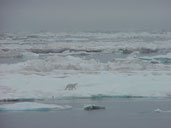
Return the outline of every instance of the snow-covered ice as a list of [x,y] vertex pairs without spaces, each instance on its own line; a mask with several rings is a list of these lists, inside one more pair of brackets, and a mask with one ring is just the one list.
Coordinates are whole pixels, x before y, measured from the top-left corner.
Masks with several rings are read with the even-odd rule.
[[[7,33],[1,34],[2,36],[0,40],[0,100],[9,99],[33,99],[56,98],[75,98],[114,97],[171,97],[171,91],[170,81],[171,71],[171,57],[170,59],[171,51],[171,32],[155,31],[120,32],[102,32],[64,32],[54,33],[50,32],[30,33]],[[76,89],[70,90],[65,90],[66,85],[77,83]],[[14,59],[19,60],[19,61],[13,63]]]
[[[154,72],[154,74],[146,72],[132,73],[126,74],[128,73],[115,73],[105,72],[88,74],[84,74],[76,72],[73,74],[62,74],[64,75],[51,74],[43,76],[33,74],[33,75],[11,74],[13,75],[0,76],[1,85],[0,88],[0,99],[23,98],[31,98],[35,99],[50,98],[58,98],[75,97],[80,98],[78,97],[83,97],[92,98],[90,97],[116,96],[145,97],[168,97],[171,95],[170,80],[170,75],[162,74]],[[75,90],[65,90],[67,84],[78,83]]]

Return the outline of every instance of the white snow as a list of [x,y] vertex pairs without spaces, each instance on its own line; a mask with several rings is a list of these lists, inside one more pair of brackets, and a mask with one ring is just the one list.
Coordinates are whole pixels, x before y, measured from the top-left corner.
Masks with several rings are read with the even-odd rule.
[[[171,95],[170,75],[163,74],[159,72],[154,72],[154,74],[148,72],[122,73],[115,73],[105,72],[88,74],[84,74],[77,72],[70,74],[58,74],[56,71],[56,74],[51,74],[43,76],[39,75],[29,75],[15,74],[0,76],[0,99],[27,98],[50,98],[54,97],[54,98],[77,97],[81,97],[104,96],[134,96],[155,97],[167,97]],[[75,89],[70,91],[64,89],[67,85],[73,83],[78,83]]]

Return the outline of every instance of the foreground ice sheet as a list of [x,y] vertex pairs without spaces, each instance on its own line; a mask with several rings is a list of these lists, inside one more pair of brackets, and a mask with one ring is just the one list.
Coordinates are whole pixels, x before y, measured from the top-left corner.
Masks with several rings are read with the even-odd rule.
[[70,106],[65,106],[67,105],[63,106],[59,105],[47,104],[32,102],[23,102],[19,103],[7,104],[0,105],[0,111],[43,111],[56,110],[60,110],[73,108]]
[[[0,100],[7,99],[19,99],[34,98],[38,99],[51,98],[81,98],[91,98],[112,97],[123,97],[127,98],[132,97],[168,97],[171,95],[170,76],[165,73],[159,72],[150,72],[152,73],[147,72],[125,73],[114,73],[106,72],[96,73],[92,73],[85,74],[73,72],[73,74],[51,74],[43,76],[34,74],[32,75],[12,74],[10,75],[0,76]],[[70,90],[65,90],[66,86],[73,83],[77,83],[76,89]]]

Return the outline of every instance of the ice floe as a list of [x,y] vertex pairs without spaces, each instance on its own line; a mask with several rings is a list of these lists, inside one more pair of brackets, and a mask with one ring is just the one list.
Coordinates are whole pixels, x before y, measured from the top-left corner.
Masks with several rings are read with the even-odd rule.
[[3,104],[0,105],[0,111],[43,111],[56,110],[60,110],[71,109],[72,107],[67,105],[63,105],[62,107],[62,105],[48,104],[41,103],[31,102],[21,102],[17,103]]
[[[84,74],[76,72],[72,72],[71,74],[63,74],[64,76],[67,75],[67,77],[57,77],[62,74],[56,75],[58,74],[49,74],[44,76],[38,75],[33,74],[33,75],[12,74],[10,75],[0,76],[0,100],[7,99],[18,99],[22,98],[29,99],[36,99],[53,98],[51,97],[58,98],[92,98],[115,97],[131,98],[136,97],[170,97],[171,93],[170,80],[170,75],[163,74],[155,75],[151,73],[147,72],[123,73],[112,73],[108,72],[94,73],[86,73]],[[78,83],[76,89],[70,90],[65,90],[67,84]]]
[[159,113],[171,113],[171,110],[164,110],[157,108],[159,109],[155,109],[154,112]]
[[105,107],[103,106],[92,104],[88,104],[90,105],[85,105],[84,108],[84,110],[91,111],[89,110],[94,110],[105,109]]

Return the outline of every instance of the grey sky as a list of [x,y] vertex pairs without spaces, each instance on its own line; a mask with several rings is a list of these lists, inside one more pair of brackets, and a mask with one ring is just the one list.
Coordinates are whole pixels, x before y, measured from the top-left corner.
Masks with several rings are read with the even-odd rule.
[[34,28],[39,26],[40,28],[44,27],[73,26],[98,26],[107,25],[115,27],[116,26],[125,26],[123,25],[132,26],[136,25],[138,26],[147,25],[166,26],[170,24],[171,18],[171,2],[168,0],[0,0],[0,25],[4,27],[15,28],[15,27],[24,28]]

